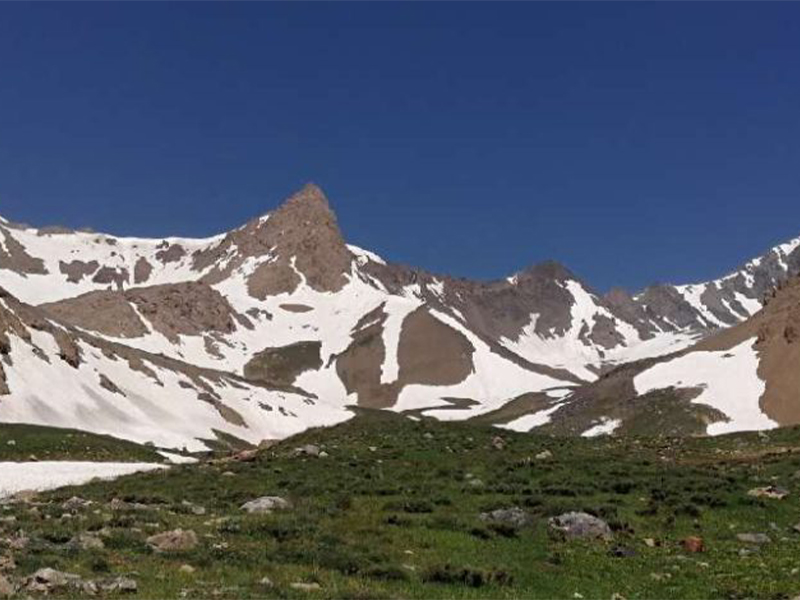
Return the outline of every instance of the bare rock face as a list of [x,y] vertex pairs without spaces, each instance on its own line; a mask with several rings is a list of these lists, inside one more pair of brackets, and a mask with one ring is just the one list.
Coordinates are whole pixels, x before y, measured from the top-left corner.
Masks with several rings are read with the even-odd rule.
[[92,281],[96,283],[113,285],[116,289],[120,290],[124,288],[125,285],[129,283],[130,279],[127,269],[104,266],[96,272],[92,280]]
[[140,257],[136,263],[134,269],[134,282],[137,286],[147,282],[153,270],[153,267],[145,257]]
[[[203,283],[180,283],[130,289],[126,291],[102,291],[92,292],[73,298],[43,305],[40,307],[59,320],[92,331],[119,338],[130,338],[139,337],[148,333],[148,326],[161,333],[172,342],[178,342],[178,335],[200,335],[212,333],[231,333],[242,319],[220,293]],[[146,324],[141,317],[148,319]]]
[[269,383],[275,385],[292,385],[300,374],[309,370],[317,370],[323,366],[321,355],[321,343],[317,341],[304,341],[285,346],[265,349],[254,356],[244,367],[244,375],[247,379]]
[[179,244],[170,244],[165,241],[159,246],[159,250],[155,254],[156,258],[164,264],[180,261],[186,254],[186,250]]
[[71,283],[77,283],[86,277],[91,275],[99,269],[100,265],[96,260],[94,261],[86,262],[78,260],[74,260],[68,263],[61,261],[59,263],[60,272],[67,275],[67,281]]
[[0,226],[0,234],[4,239],[4,243],[0,245],[0,269],[7,269],[24,275],[33,274],[46,274],[47,271],[42,260],[31,256],[26,252],[24,247],[11,235],[5,227]]
[[[386,317],[383,307],[379,307],[361,319],[352,334],[353,342],[336,360],[337,371],[348,393],[357,393],[359,404],[372,408],[388,408],[395,404],[402,387],[415,384],[445,386],[458,384],[474,372],[472,356],[475,348],[462,333],[433,317],[427,309],[421,308],[408,315],[403,321],[397,349],[386,349],[382,338],[383,326]],[[382,367],[387,351],[396,352],[399,369],[397,380],[389,383],[381,383]]]
[[[335,216],[322,190],[313,184],[308,184],[272,213],[252,221],[243,227],[228,234],[220,244],[210,249],[195,253],[192,258],[194,269],[200,271],[213,267],[203,280],[211,284],[224,280],[249,257],[270,257],[269,262],[263,262],[251,275],[248,284],[249,293],[256,298],[263,299],[270,295],[294,291],[304,278],[309,287],[322,292],[338,292],[346,283],[354,257],[345,244]],[[229,260],[222,260],[232,252],[235,256]]]
[[148,329],[129,302],[124,292],[116,291],[95,291],[74,298],[52,303],[41,305],[41,308],[57,319],[88,330],[119,338],[135,338],[146,334]]
[[125,294],[127,299],[137,306],[140,314],[146,318],[155,329],[174,342],[178,341],[178,335],[199,335],[213,332],[230,333],[236,329],[235,311],[220,293],[203,283],[180,283],[130,289]]

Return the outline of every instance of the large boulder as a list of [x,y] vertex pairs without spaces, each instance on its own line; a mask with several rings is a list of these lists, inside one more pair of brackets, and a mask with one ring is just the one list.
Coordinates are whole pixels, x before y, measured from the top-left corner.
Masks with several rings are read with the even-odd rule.
[[199,543],[198,537],[194,531],[188,530],[176,529],[176,530],[165,532],[148,537],[146,541],[153,549],[159,552],[175,552],[188,551],[197,547]]
[[555,534],[568,540],[577,539],[595,539],[610,540],[613,536],[612,532],[609,526],[606,522],[599,518],[584,512],[568,512],[550,519],[549,524],[550,528]]
[[277,496],[265,496],[250,501],[242,505],[240,509],[252,514],[269,514],[277,510],[287,510],[292,508],[292,504],[284,498]]

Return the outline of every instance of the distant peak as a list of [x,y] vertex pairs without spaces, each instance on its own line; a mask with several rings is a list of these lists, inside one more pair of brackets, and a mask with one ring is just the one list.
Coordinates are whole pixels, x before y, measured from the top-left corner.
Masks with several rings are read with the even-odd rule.
[[543,262],[532,265],[526,268],[517,274],[517,279],[524,279],[541,278],[561,280],[576,279],[575,275],[566,267],[561,263],[554,260],[548,260]]
[[305,184],[302,188],[287,199],[286,204],[323,204],[326,208],[328,205],[328,201],[322,189],[317,185],[311,182]]

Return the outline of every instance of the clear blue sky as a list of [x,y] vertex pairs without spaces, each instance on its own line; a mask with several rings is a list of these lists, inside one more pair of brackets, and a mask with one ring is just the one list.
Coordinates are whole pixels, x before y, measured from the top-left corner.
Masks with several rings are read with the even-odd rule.
[[206,235],[230,228],[268,210],[305,181],[313,180],[328,191],[348,240],[396,260],[438,271],[483,278],[499,277],[546,258],[560,260],[601,290],[617,284],[634,289],[655,281],[685,282],[713,277],[769,246],[800,234],[800,4],[796,3],[565,3],[346,3],[125,3],[0,4],[0,215],[37,224],[87,225],[113,233],[145,235]]

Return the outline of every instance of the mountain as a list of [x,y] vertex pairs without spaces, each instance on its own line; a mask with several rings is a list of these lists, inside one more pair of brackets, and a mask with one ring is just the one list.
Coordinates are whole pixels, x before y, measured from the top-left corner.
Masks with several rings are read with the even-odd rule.
[[[79,347],[108,345],[155,370],[170,370],[170,381],[180,382],[187,372],[214,372],[216,405],[192,398],[203,409],[174,406],[176,415],[197,410],[218,420],[226,405],[243,416],[236,425],[207,421],[201,432],[157,421],[160,444],[175,446],[209,438],[212,428],[250,441],[343,419],[350,404],[447,419],[479,418],[494,414],[515,414],[535,424],[537,410],[581,405],[575,398],[622,364],[679,352],[716,331],[745,322],[760,309],[771,290],[800,270],[800,238],[775,248],[719,280],[693,285],[656,285],[633,295],[618,289],[602,296],[558,262],[542,263],[498,281],[484,282],[453,278],[387,262],[375,254],[347,244],[327,199],[319,187],[309,184],[272,211],[228,233],[205,239],[140,239],[55,228],[36,229],[0,219],[0,285],[5,291],[3,302],[12,316],[14,305],[57,332],[67,332]],[[0,418],[50,424],[60,400],[48,396],[47,370],[64,374],[52,343],[27,343],[25,331],[47,336],[30,323],[8,329],[5,357],[6,394],[0,397]],[[170,403],[172,396],[141,372],[127,368],[107,373],[95,365],[80,364],[65,376],[96,392],[101,372],[124,394],[130,391],[151,402]],[[120,408],[117,393],[110,404],[98,402],[93,417],[70,407],[69,425],[103,433],[117,421],[117,435],[140,441],[154,432],[140,433],[122,417],[131,407]],[[264,393],[267,403],[283,394],[297,420],[289,427],[274,412],[242,410],[238,385]],[[15,358],[14,353],[36,356],[43,352],[58,368],[41,366],[42,381],[20,374],[27,358]]]

